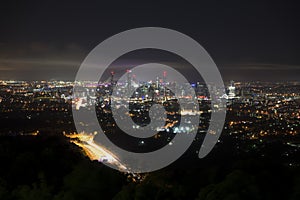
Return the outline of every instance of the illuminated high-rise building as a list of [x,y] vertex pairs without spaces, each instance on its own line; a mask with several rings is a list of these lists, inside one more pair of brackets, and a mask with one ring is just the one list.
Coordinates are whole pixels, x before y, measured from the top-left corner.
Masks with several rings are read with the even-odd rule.
[[110,75],[111,74],[110,80],[111,78],[110,83],[111,81],[111,85],[112,87],[115,83],[114,82],[114,75],[115,75],[114,71],[111,71]]
[[127,76],[127,84],[126,82],[127,87],[127,91],[130,92],[131,90],[132,76],[132,71],[130,70],[126,70]]
[[235,90],[235,88],[234,81],[231,81],[230,84],[229,88],[228,86],[229,91],[228,95],[228,99],[232,99],[236,97]]
[[165,71],[163,71],[163,84],[165,85],[167,82],[167,72]]

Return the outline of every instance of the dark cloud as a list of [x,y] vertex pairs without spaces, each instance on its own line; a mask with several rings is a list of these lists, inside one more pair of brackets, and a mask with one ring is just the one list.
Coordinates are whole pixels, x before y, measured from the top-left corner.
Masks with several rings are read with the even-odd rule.
[[74,79],[76,72],[79,68],[80,64],[86,55],[86,51],[78,45],[74,43],[64,45],[60,45],[49,44],[37,42],[25,44],[21,44],[14,46],[10,46],[2,45],[6,47],[0,50],[0,78],[5,79],[11,79],[13,78],[25,80],[28,79],[32,80],[35,79],[55,79],[59,78],[71,80]]
[[[300,53],[300,16],[297,3],[293,3],[281,1],[252,1],[247,3],[235,1],[213,2],[215,1],[183,2],[165,1],[158,3],[150,2],[109,2],[93,1],[88,3],[83,1],[70,2],[58,1],[29,1],[19,2],[7,1],[0,6],[0,78],[5,79],[17,78],[22,79],[49,79],[53,78],[60,79],[73,79],[80,64],[88,53],[97,45],[108,37],[125,30],[138,27],[151,26],[170,28],[184,33],[190,36],[200,43],[205,48],[215,61],[225,79],[290,79],[299,79]],[[175,62],[160,56],[161,61],[167,63]],[[136,62],[130,58],[124,65],[131,65]]]

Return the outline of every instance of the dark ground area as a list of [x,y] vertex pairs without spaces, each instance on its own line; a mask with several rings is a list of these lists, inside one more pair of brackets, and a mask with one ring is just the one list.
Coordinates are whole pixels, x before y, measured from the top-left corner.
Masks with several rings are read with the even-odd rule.
[[144,175],[143,182],[134,182],[126,175],[105,166],[100,163],[91,161],[82,153],[81,149],[71,143],[61,134],[41,134],[37,136],[1,136],[0,143],[0,199],[48,200],[53,199],[152,199],[280,199],[300,199],[300,167],[296,165],[288,165],[286,160],[276,155],[283,147],[278,143],[273,143],[264,148],[262,152],[269,152],[263,157],[254,151],[246,153],[237,152],[229,140],[226,145],[218,145],[212,153],[204,159],[196,159],[196,156],[185,155],[170,166],[161,170]]

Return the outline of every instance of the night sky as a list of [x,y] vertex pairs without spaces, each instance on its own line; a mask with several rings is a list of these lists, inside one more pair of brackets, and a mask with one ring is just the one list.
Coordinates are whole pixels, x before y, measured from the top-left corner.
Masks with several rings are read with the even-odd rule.
[[[134,28],[151,26],[169,28],[179,31],[193,38],[205,48],[217,64],[224,79],[245,80],[300,80],[300,5],[286,1],[275,1],[251,3],[242,3],[238,1],[231,1],[212,3],[212,1],[198,1],[198,3],[178,3],[174,1],[170,1],[163,3],[155,3],[151,1],[141,1],[129,3],[125,2],[121,3],[116,2],[106,3],[99,1],[77,1],[81,3],[56,1],[25,1],[21,2],[7,1],[0,4],[0,79],[20,79],[24,80],[45,79],[56,79],[73,80],[80,64],[89,52],[102,41],[111,36],[125,30]],[[136,62],[128,60],[126,65]]]

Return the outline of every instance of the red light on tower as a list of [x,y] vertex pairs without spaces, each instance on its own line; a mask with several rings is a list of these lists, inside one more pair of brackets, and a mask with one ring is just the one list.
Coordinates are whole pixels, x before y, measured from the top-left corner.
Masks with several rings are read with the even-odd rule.
[[167,76],[167,72],[165,71],[163,71],[163,77],[166,77]]

